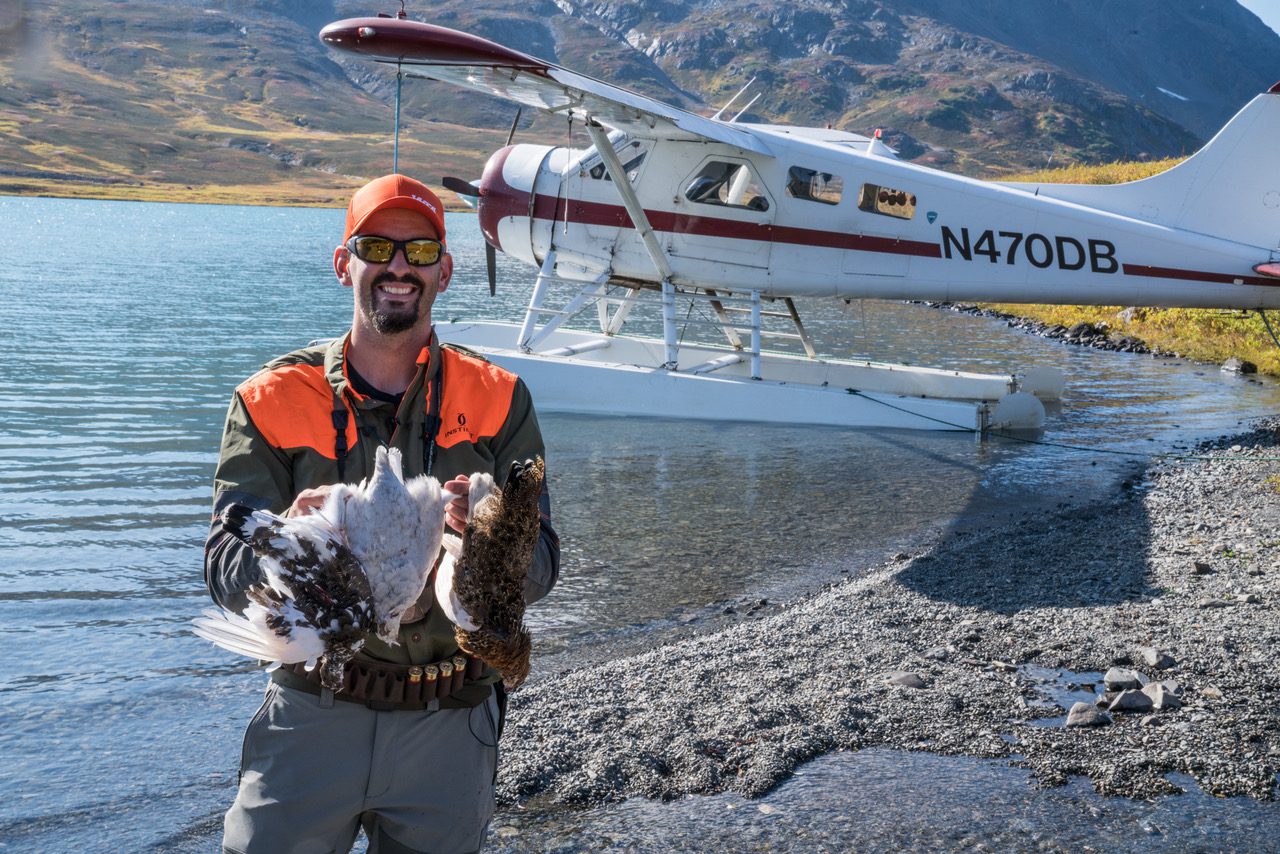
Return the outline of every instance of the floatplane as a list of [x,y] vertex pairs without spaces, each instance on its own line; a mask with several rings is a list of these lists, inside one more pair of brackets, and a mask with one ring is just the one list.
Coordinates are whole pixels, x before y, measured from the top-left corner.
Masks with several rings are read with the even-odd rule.
[[[1267,309],[1280,305],[1280,84],[1250,101],[1199,153],[1162,174],[1131,183],[1105,186],[984,182],[901,161],[880,139],[837,130],[755,124],[692,113],[466,33],[405,19],[402,15],[338,20],[319,35],[332,48],[395,66],[404,76],[443,81],[566,118],[586,128],[589,148],[511,143],[491,155],[477,184],[449,177],[444,185],[474,199],[487,248],[491,292],[496,249],[538,268],[523,324],[460,322],[438,326],[441,339],[465,345],[524,376],[543,409],[607,414],[950,430],[1039,427],[1044,419],[1043,403],[1062,394],[1062,374],[1048,367],[997,375],[819,357],[796,309],[797,297]],[[661,305],[662,339],[620,334],[629,313],[641,300]],[[678,315],[694,308],[728,340],[725,344],[685,343]],[[765,351],[762,341],[773,335],[798,343],[806,355]],[[599,330],[568,329],[565,322],[594,308]]]

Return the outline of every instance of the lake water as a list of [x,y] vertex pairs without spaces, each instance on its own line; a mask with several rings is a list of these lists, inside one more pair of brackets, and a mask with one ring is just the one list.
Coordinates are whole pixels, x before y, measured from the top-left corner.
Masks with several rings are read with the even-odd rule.
[[[342,225],[342,211],[0,198],[0,344],[0,625],[0,849],[19,851],[214,851],[222,813],[233,797],[242,728],[259,702],[263,678],[240,660],[190,635],[187,621],[207,604],[200,567],[217,443],[230,390],[268,358],[319,337],[341,334],[350,318],[350,294],[333,279],[330,258]],[[565,545],[562,583],[530,613],[545,673],[584,658],[636,650],[742,599],[790,597],[951,528],[992,524],[1009,516],[1100,495],[1141,466],[1142,458],[1079,450],[1166,453],[1280,409],[1277,384],[1223,375],[1214,367],[1073,348],[1007,330],[1001,323],[908,305],[867,302],[850,312],[800,305],[821,351],[964,369],[1001,370],[1052,364],[1067,373],[1069,391],[1040,438],[1071,447],[944,434],[543,415],[556,520]],[[1078,849],[1132,822],[1154,821],[1171,850],[1225,850],[1258,831],[1280,839],[1275,806],[1186,796],[1153,806],[1098,799],[1082,784],[1044,793],[1001,763],[871,752],[821,758],[759,803],[723,795],[665,805],[636,802],[584,812],[499,815],[496,848],[698,849],[710,837],[739,850],[881,848],[963,849],[972,838],[1005,839],[1004,849],[1060,844]],[[534,271],[502,259],[498,299],[488,298],[475,217],[450,215],[450,241],[460,272],[437,306],[437,317],[519,320]],[[1208,843],[1186,828],[1185,815],[1202,816],[1225,834]],[[1010,836],[1000,803],[1014,803],[1020,833]]]

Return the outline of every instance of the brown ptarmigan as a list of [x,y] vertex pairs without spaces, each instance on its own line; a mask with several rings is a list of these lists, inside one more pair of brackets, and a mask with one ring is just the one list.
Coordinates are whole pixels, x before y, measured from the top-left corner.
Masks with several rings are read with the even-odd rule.
[[470,478],[468,519],[462,538],[447,533],[444,540],[446,552],[436,573],[435,595],[443,611],[455,625],[455,639],[465,653],[480,658],[499,671],[507,688],[513,691],[528,677],[532,638],[524,623],[524,585],[538,540],[540,528],[539,498],[545,477],[543,459],[537,458],[512,465],[506,484],[499,490],[489,475],[475,475]]

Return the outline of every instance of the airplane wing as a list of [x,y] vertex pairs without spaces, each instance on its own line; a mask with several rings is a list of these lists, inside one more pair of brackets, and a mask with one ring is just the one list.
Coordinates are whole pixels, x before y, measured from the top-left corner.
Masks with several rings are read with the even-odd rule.
[[741,126],[706,118],[471,35],[439,26],[396,18],[352,18],[329,24],[320,32],[320,39],[333,48],[400,67],[408,75],[446,82],[501,97],[551,113],[561,113],[624,131],[638,137],[716,141],[769,157],[773,154],[758,136]]

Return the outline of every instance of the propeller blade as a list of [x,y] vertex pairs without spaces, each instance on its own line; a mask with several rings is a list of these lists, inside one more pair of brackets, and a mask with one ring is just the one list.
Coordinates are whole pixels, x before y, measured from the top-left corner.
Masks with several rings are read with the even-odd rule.
[[487,271],[490,297],[496,295],[496,249],[486,241],[485,246]]
[[453,176],[444,176],[441,180],[442,185],[446,188],[458,194],[476,197],[480,195],[480,188],[474,184]]
[[511,126],[506,143],[507,146],[511,146],[523,108],[518,108],[517,112]]

